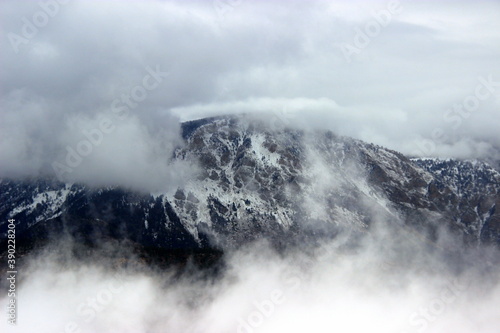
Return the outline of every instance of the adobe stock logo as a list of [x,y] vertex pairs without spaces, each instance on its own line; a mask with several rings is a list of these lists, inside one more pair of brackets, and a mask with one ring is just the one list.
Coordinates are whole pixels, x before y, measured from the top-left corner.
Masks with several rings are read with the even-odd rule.
[[287,272],[284,282],[285,290],[275,289],[270,293],[269,298],[261,301],[254,300],[253,304],[254,306],[254,310],[250,312],[247,316],[239,318],[236,333],[254,333],[260,327],[265,324],[266,321],[274,315],[279,306],[287,302],[287,294],[291,294],[301,287],[302,281],[298,274],[294,272]]
[[480,75],[477,79],[479,83],[474,87],[474,92],[464,97],[461,102],[456,103],[443,114],[442,118],[446,124],[445,126],[439,126],[432,129],[430,138],[421,138],[414,141],[417,148],[412,154],[416,156],[434,156],[439,144],[447,144],[451,138],[446,133],[452,131],[456,131],[461,127],[465,120],[479,112],[481,104],[492,97],[497,96],[500,88],[500,81],[494,81],[493,77],[490,73],[486,78]]
[[[100,145],[103,141],[106,134],[111,134],[116,128],[112,117],[102,116],[97,127],[92,129],[85,129],[81,131],[85,138],[77,143],[75,149],[67,144],[66,149],[65,164],[54,160],[52,167],[59,181],[64,182],[65,175],[72,173],[75,168],[79,167],[83,160],[93,152],[94,148]],[[170,73],[162,72],[157,64],[155,71],[150,66],[146,67],[147,74],[143,77],[142,84],[134,86],[129,93],[122,94],[121,98],[117,98],[112,101],[110,108],[112,113],[122,120],[127,118],[131,109],[135,109],[139,104],[147,98],[148,93],[156,89]]]
[[352,44],[346,43],[341,44],[340,48],[344,56],[349,64],[352,60],[351,58],[354,54],[359,55],[363,49],[367,48],[373,39],[379,36],[383,28],[387,27],[391,23],[393,16],[401,14],[403,10],[399,0],[392,0],[387,5],[387,9],[383,9],[377,12],[372,12],[373,19],[367,22],[362,29],[359,27],[354,28],[355,34]]
[[271,112],[270,129],[273,130],[282,130],[292,125],[292,120],[296,119],[295,118],[295,112],[294,114],[286,104],[281,110],[274,110]]
[[39,32],[39,29],[45,27],[49,23],[50,19],[55,17],[60,11],[61,5],[65,5],[71,0],[48,0],[46,1],[40,1],[38,4],[41,9],[33,14],[30,19],[24,16],[20,19],[23,23],[21,30],[21,35],[15,33],[9,32],[7,36],[12,47],[15,53],[18,54],[20,45],[28,45],[32,39],[36,37]]
[[213,0],[213,3],[212,3],[217,15],[217,23],[218,23],[221,28],[226,19],[226,15],[232,12],[243,3],[243,0]]
[[[408,320],[411,327],[411,331],[421,333],[425,332],[427,329],[443,315],[452,308],[454,303],[467,291],[471,284],[469,280],[464,277],[460,277],[450,281],[446,287],[440,291],[438,295],[428,302],[426,306],[420,308],[409,316]],[[401,331],[401,333],[408,333],[408,331]]]

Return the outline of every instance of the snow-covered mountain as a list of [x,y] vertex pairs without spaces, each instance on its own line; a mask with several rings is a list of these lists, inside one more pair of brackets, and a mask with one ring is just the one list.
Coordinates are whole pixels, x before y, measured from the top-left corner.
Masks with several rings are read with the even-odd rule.
[[125,238],[149,247],[172,249],[200,249],[214,247],[234,247],[257,238],[266,237],[277,244],[331,236],[345,230],[354,236],[369,232],[372,223],[383,221],[397,225],[405,232],[417,232],[432,242],[441,226],[453,231],[472,245],[484,242],[500,244],[500,213],[496,208],[500,203],[500,173],[485,163],[477,161],[410,159],[397,152],[350,138],[340,137],[330,132],[307,132],[284,128],[270,128],[265,122],[234,117],[221,117],[183,123],[183,134],[187,144],[176,151],[175,158],[192,160],[200,165],[201,173],[182,188],[174,189],[171,194],[141,194],[117,188],[90,188],[76,184],[65,184],[50,180],[16,181],[4,179],[0,181],[0,228],[1,238],[5,239],[8,218],[16,218],[18,238],[29,243],[62,231],[80,235],[98,235],[113,238]]

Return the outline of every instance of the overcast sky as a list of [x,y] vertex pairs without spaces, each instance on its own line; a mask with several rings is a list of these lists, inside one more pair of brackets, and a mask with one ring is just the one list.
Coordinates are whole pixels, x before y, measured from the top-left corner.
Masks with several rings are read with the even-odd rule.
[[[469,158],[490,155],[493,146],[500,146],[500,1],[252,1],[248,0],[206,1],[68,1],[64,4],[50,0],[40,1],[1,1],[0,6],[1,19],[0,62],[1,111],[0,176],[22,176],[53,173],[54,161],[67,166],[68,147],[75,150],[86,137],[83,131],[95,134],[93,147],[79,147],[93,150],[63,174],[78,179],[120,180],[129,178],[130,173],[162,175],[168,183],[171,176],[164,174],[166,157],[178,143],[178,122],[216,114],[266,112],[288,124],[328,129],[414,155]],[[173,174],[184,168],[169,167]]]

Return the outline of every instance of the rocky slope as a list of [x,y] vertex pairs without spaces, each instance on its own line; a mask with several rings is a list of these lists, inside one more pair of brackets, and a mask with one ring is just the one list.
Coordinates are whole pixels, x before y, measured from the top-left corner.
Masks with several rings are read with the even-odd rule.
[[451,160],[409,159],[397,152],[350,138],[340,137],[330,132],[311,133],[283,128],[271,130],[266,123],[239,118],[223,117],[196,121],[182,124],[186,145],[176,151],[175,158],[192,160],[200,165],[201,173],[183,187],[173,191],[174,195],[155,195],[134,193],[117,188],[92,189],[79,184],[63,184],[50,180],[18,181],[0,180],[0,237],[5,240],[7,219],[16,218],[18,237],[28,242],[62,232],[87,237],[97,235],[120,239],[125,238],[149,247],[172,249],[202,249],[212,247],[233,247],[257,238],[266,237],[277,243],[290,242],[305,238],[330,237],[344,230],[354,235],[366,233],[374,222],[383,221],[395,224],[407,231],[418,232],[432,242],[441,226],[454,231],[472,245],[486,242],[500,244],[500,213],[496,208],[500,202],[500,173],[484,163]]

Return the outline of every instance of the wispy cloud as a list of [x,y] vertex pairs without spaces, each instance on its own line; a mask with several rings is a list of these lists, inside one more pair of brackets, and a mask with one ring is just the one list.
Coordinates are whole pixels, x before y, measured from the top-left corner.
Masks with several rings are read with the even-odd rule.
[[[182,119],[225,113],[252,112],[285,112],[307,126],[320,126],[411,154],[419,151],[418,140],[433,140],[437,147],[427,155],[467,157],[479,157],[490,154],[500,146],[496,123],[500,101],[497,87],[458,128],[444,119],[451,107],[474,93],[479,77],[500,81],[498,19],[500,5],[493,1],[426,2],[399,1],[402,9],[364,49],[346,62],[341,46],[354,41],[357,29],[375,20],[374,15],[389,9],[389,2],[381,1],[290,1],[286,5],[278,1],[223,1],[226,10],[221,24],[221,4],[208,1],[158,1],[117,3],[73,1],[59,5],[56,15],[49,15],[45,9],[51,1],[33,2],[3,1],[1,5],[1,111],[0,177],[54,174],[50,164],[65,154],[67,145],[81,142],[85,120],[73,128],[74,119],[96,119],[109,111],[110,104],[140,84],[147,66],[158,66],[170,76],[133,110],[132,124],[114,132],[116,146],[104,151],[105,143],[85,160],[91,165],[101,165],[102,178],[113,177],[110,166],[116,161],[126,162],[119,156],[127,153],[132,140],[141,148],[158,141],[159,132],[179,133],[178,121],[170,115],[171,110]],[[50,19],[26,42],[13,47],[8,34],[22,35],[26,20],[31,21],[41,11]],[[148,170],[142,167],[129,169],[121,163],[125,174]],[[175,145],[178,135],[167,135],[165,145]],[[436,127],[448,140],[434,140]],[[149,159],[131,152],[140,164]],[[160,160],[165,156],[148,156],[150,160]],[[133,128],[141,128],[144,132],[139,137]]]

